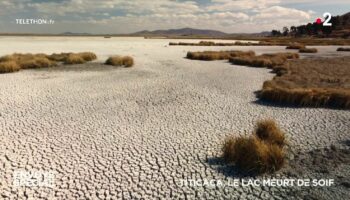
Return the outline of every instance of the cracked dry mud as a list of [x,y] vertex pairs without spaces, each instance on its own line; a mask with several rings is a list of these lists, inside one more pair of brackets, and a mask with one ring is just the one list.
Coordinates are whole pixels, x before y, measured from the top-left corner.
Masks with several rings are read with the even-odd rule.
[[[165,47],[166,40],[142,40],[128,45],[110,46],[102,43],[100,48],[109,49],[114,48],[115,54],[128,54],[134,56],[136,63],[135,67],[127,69],[109,67],[96,63],[54,69],[24,70],[17,73],[0,75],[0,199],[179,199],[268,199],[301,198],[305,191],[299,188],[277,187],[183,187],[179,185],[182,179],[212,179],[223,180],[239,177],[232,167],[223,165],[217,157],[220,156],[221,145],[225,137],[230,134],[249,134],[257,120],[264,118],[274,118],[287,134],[291,156],[328,147],[333,144],[340,148],[348,148],[343,141],[348,141],[350,134],[350,112],[342,110],[304,108],[287,108],[264,105],[256,101],[255,92],[261,88],[263,82],[275,76],[266,69],[252,68],[232,65],[223,61],[203,62],[183,59],[187,50],[228,49],[233,48]],[[36,187],[13,187],[13,172],[18,169],[35,170],[52,170],[56,172],[54,188]],[[350,195],[347,186],[340,183],[328,189],[317,188],[319,199],[336,199]],[[336,172],[328,174],[329,178],[340,176],[349,180],[349,166],[340,164]],[[321,178],[313,173],[307,173],[310,167],[304,169],[304,173],[290,175],[299,178]],[[107,49],[103,52],[73,43],[85,50],[94,51],[102,58],[106,57]],[[283,51],[282,47],[257,48],[259,52]],[[290,174],[283,171],[266,177],[284,178]],[[64,45],[58,51],[66,51]],[[299,163],[299,157],[295,156],[294,160]]]

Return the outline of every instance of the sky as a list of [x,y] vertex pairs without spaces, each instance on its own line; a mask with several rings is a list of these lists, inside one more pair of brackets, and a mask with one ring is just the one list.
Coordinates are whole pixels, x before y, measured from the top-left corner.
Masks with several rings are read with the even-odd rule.
[[[344,14],[350,11],[350,0],[333,0],[329,1],[321,0],[0,0],[0,33],[60,33],[67,32],[101,34],[109,34],[130,33],[145,30],[172,29],[189,27],[193,28],[218,30],[229,33],[254,33],[276,29],[280,30],[285,26],[299,25],[315,21],[316,18],[322,17],[324,12],[329,12],[333,15]],[[19,22],[19,19],[42,19],[55,21],[53,24],[24,24]]]

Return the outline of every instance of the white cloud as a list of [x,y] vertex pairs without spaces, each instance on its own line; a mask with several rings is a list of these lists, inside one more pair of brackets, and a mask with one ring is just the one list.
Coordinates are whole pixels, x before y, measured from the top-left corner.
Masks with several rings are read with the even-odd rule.
[[275,5],[281,1],[277,0],[229,0],[212,0],[213,5],[207,7],[208,10],[213,11],[229,11],[244,10],[259,9],[269,7],[267,6]]
[[274,6],[272,7],[260,10],[259,14],[255,15],[253,18],[257,20],[263,19],[267,19],[271,20],[275,18],[290,19],[292,18],[297,19],[310,19],[310,13],[302,11],[295,9],[287,8],[279,6]]

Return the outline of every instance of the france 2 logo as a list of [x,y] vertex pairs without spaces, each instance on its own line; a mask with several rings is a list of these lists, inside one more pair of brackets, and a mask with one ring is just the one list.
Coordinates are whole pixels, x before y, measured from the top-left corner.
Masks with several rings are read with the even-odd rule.
[[323,26],[332,26],[332,22],[331,24],[330,21],[332,17],[333,16],[329,13],[327,12],[323,14],[323,16],[325,20],[324,19],[323,23],[321,18],[317,18],[316,20],[316,24],[323,24]]

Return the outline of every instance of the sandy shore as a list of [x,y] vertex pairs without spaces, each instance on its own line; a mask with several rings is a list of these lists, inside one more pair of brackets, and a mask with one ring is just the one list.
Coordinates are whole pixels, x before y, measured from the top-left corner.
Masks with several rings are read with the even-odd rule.
[[[117,39],[98,39],[91,41],[80,39],[74,42],[45,39],[35,39],[39,42],[24,39],[0,38],[0,55],[16,52],[36,52],[49,53],[65,51],[91,51],[98,54],[100,61],[113,54],[130,55],[135,58],[136,65],[129,69],[117,69],[94,63],[83,65],[76,65],[59,69],[25,70],[16,73],[0,75],[0,180],[0,197],[6,199],[46,198],[51,199],[101,198],[124,199],[187,198],[229,199],[284,198],[289,196],[293,188],[274,187],[182,187],[178,184],[184,179],[208,179],[225,180],[236,177],[235,172],[220,163],[219,157],[222,140],[229,134],[249,134],[257,120],[265,118],[274,118],[287,134],[292,154],[311,151],[334,145],[338,147],[346,146],[350,135],[350,112],[343,110],[304,108],[288,108],[265,105],[257,101],[254,92],[261,88],[263,81],[270,79],[274,76],[269,70],[232,65],[224,61],[203,62],[184,59],[187,50],[228,49],[254,50],[259,53],[284,51],[284,47],[167,47],[169,40]],[[13,172],[18,169],[35,170],[52,170],[56,172],[54,188],[13,187]],[[323,197],[327,199],[333,195],[333,199],[349,194],[342,185],[330,189]],[[320,54],[331,55],[337,47],[321,47]],[[349,178],[349,167],[342,167],[345,178]],[[285,177],[278,173],[275,177]]]

